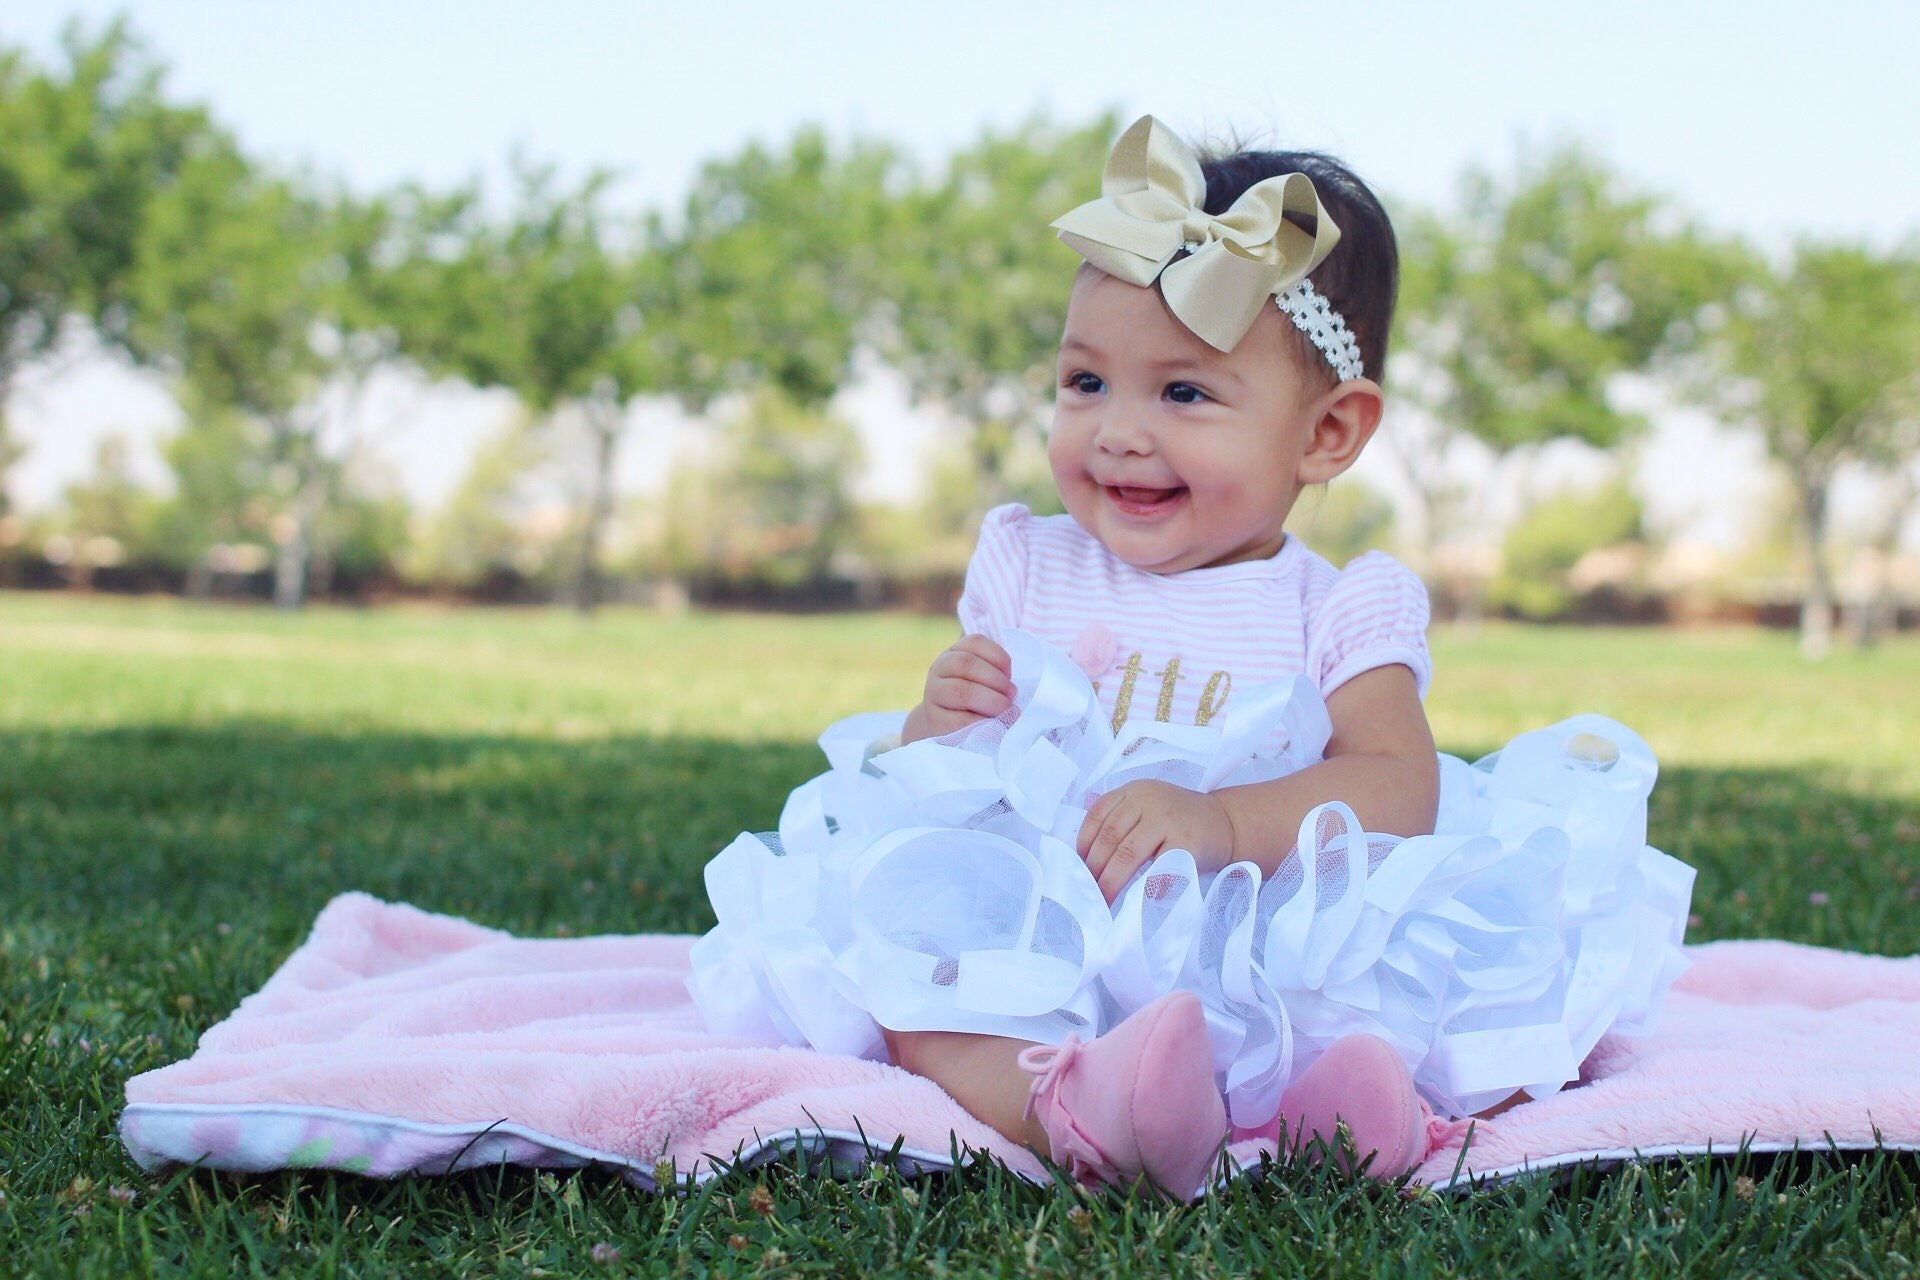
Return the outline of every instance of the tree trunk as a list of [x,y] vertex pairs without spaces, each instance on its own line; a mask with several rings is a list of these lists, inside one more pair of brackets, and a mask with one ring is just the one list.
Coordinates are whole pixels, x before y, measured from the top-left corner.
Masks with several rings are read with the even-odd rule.
[[1803,655],[1812,661],[1824,658],[1831,649],[1833,589],[1826,560],[1829,476],[1823,473],[1801,472],[1795,475],[1800,501],[1803,536],[1808,557],[1808,571],[1802,600],[1800,624],[1800,645]]
[[326,479],[322,469],[316,466],[302,480],[294,498],[290,536],[277,545],[274,569],[273,599],[277,609],[292,610],[300,608],[306,601],[308,571],[312,555],[314,530],[325,503]]
[[1862,649],[1877,644],[1883,629],[1892,630],[1897,622],[1897,608],[1893,592],[1893,565],[1899,553],[1900,534],[1916,502],[1920,500],[1920,485],[1910,469],[1897,472],[1894,491],[1885,520],[1871,540],[1868,549],[1873,558],[1870,581],[1859,604],[1855,620],[1854,639]]
[[210,561],[209,553],[203,553],[195,557],[187,572],[184,589],[185,596],[192,600],[205,600],[211,597],[214,578],[214,570]]
[[[1465,501],[1461,484],[1447,476],[1444,465],[1446,452],[1456,434],[1435,420],[1426,423],[1431,434],[1419,434],[1418,445],[1404,433],[1388,435],[1388,451],[1415,498],[1417,531],[1403,531],[1400,541],[1411,568],[1429,583],[1442,582],[1441,559],[1437,552],[1449,535],[1459,535]],[[1458,594],[1449,580],[1449,595]]]
[[1013,424],[991,415],[983,406],[969,413],[973,426],[966,443],[973,490],[966,507],[970,522],[976,527],[987,511],[1009,500],[1011,496],[1005,473],[1013,435]]
[[324,599],[331,595],[334,589],[337,564],[333,551],[322,538],[310,541],[309,564],[307,577],[308,595]]
[[277,544],[273,577],[273,600],[276,608],[287,611],[300,609],[304,602],[308,548],[304,531],[296,527],[295,531],[285,540]]
[[9,435],[7,409],[10,394],[11,370],[0,364],[0,518],[6,517],[11,509],[7,481],[7,474],[12,464],[23,451],[21,447],[13,443]]
[[599,569],[600,550],[613,505],[614,472],[620,423],[617,408],[597,407],[589,413],[594,446],[594,469],[591,491],[582,529],[580,551],[571,594],[573,607],[582,615],[591,614],[600,601],[602,585]]

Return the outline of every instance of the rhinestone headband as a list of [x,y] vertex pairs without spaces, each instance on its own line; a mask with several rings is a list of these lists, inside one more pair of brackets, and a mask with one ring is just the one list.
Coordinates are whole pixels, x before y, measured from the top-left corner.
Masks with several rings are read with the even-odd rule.
[[1302,278],[1290,287],[1274,295],[1276,305],[1324,356],[1342,382],[1364,376],[1364,367],[1358,343],[1342,316],[1334,310],[1325,296],[1317,292],[1309,280]]

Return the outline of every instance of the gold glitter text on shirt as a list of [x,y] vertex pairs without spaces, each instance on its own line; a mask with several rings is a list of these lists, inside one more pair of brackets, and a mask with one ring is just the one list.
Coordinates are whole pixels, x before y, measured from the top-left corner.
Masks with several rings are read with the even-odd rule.
[[1129,714],[1133,689],[1142,668],[1142,654],[1137,651],[1130,654],[1122,674],[1123,678],[1116,699],[1115,707],[1110,723],[1112,731],[1117,735]]
[[[1129,717],[1135,687],[1144,667],[1144,653],[1136,651],[1129,655],[1121,672],[1121,680],[1110,721],[1111,730],[1117,735]],[[1195,724],[1204,726],[1223,709],[1231,688],[1231,674],[1222,670],[1213,673],[1204,688],[1198,704]],[[1156,722],[1170,722],[1183,659],[1173,656],[1159,673],[1161,682],[1155,712]],[[1091,686],[1096,697],[1101,693],[1102,683],[1096,682]]]
[[1214,672],[1208,681],[1199,700],[1195,724],[1205,726],[1223,708],[1231,687],[1231,678],[1229,673],[1223,670]]
[[1156,709],[1156,721],[1165,723],[1170,721],[1172,704],[1180,666],[1180,659],[1176,657],[1169,660],[1164,670],[1160,694]]

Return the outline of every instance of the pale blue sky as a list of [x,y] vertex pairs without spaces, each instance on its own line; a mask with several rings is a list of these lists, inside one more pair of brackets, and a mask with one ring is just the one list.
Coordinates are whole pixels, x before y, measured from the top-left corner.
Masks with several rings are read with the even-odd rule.
[[1280,142],[1338,150],[1383,188],[1416,201],[1443,202],[1465,164],[1507,165],[1520,142],[1582,137],[1643,183],[1672,192],[1716,225],[1776,241],[1793,234],[1866,235],[1888,244],[1920,226],[1920,98],[1910,87],[1920,52],[1920,5],[1905,2],[1589,3],[1133,3],[616,3],[611,0],[377,0],[137,0],[131,4],[6,0],[0,36],[48,52],[66,19],[126,12],[173,69],[176,92],[209,102],[255,151],[376,186],[414,177],[439,184],[498,168],[515,143],[575,171],[606,164],[629,174],[625,197],[640,204],[675,200],[700,160],[808,123],[893,137],[931,159],[989,124],[1009,125],[1037,108],[1078,121],[1111,104],[1129,115],[1151,110],[1188,132],[1265,129]]

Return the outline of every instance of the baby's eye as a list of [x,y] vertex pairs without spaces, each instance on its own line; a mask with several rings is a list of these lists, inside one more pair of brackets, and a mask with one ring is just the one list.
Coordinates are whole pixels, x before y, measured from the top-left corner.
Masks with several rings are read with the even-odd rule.
[[1084,372],[1079,372],[1068,375],[1063,384],[1075,392],[1090,395],[1099,394],[1105,390],[1104,381],[1097,375]]
[[1165,391],[1166,396],[1175,403],[1184,404],[1198,404],[1210,398],[1202,390],[1188,382],[1176,382],[1168,385]]

